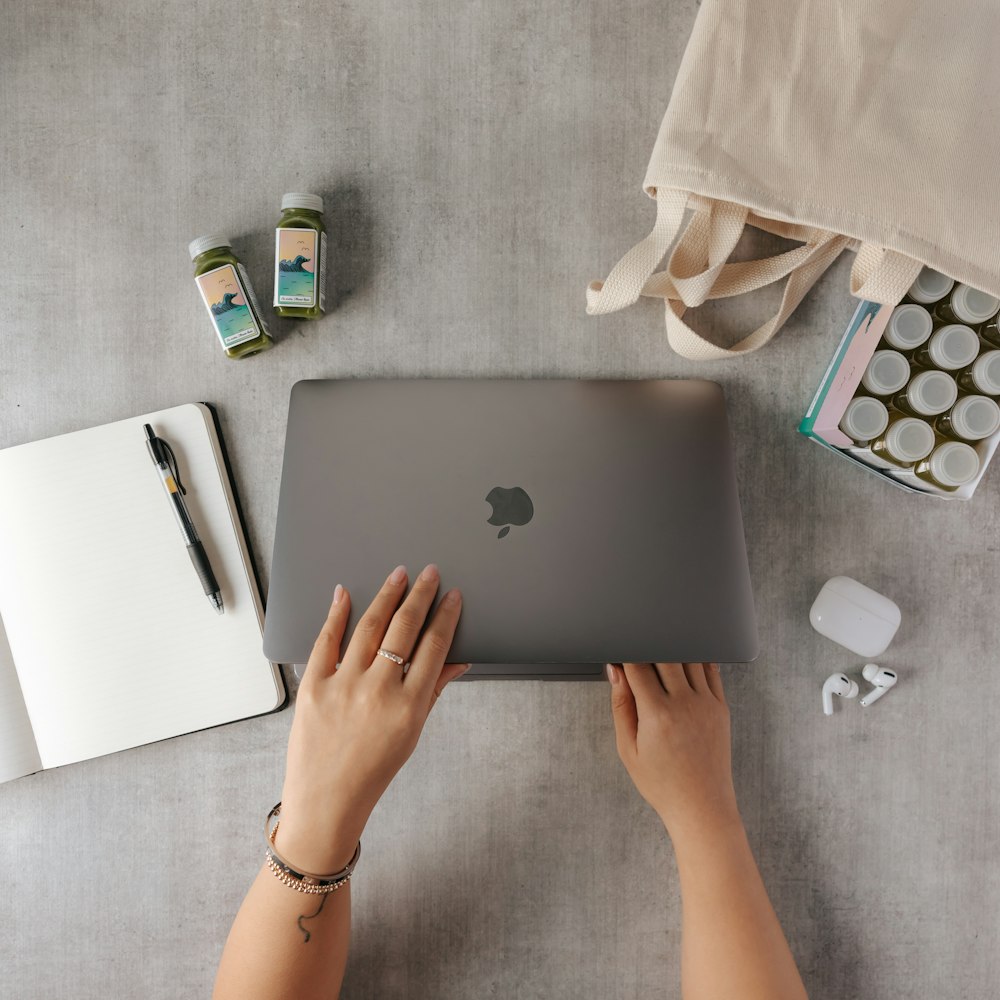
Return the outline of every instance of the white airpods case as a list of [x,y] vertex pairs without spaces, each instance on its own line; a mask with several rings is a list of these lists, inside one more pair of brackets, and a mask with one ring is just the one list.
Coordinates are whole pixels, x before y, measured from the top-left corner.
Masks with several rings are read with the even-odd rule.
[[851,578],[839,576],[830,579],[823,586],[812,606],[809,616],[810,622],[816,631],[859,655],[867,658],[881,655],[888,647],[897,631],[901,620],[900,610],[892,600]]

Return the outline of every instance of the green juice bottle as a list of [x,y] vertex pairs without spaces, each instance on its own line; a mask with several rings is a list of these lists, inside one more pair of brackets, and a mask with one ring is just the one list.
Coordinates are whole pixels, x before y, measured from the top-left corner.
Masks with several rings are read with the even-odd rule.
[[993,436],[1000,428],[1000,406],[992,399],[983,395],[968,395],[960,397],[950,410],[934,419],[933,425],[938,434],[949,438],[967,442],[977,442]]
[[1000,396],[1000,350],[988,350],[979,356],[974,363],[955,375],[960,391],[972,394],[980,394],[995,397]]
[[974,327],[978,327],[993,318],[1000,310],[1000,299],[964,284],[958,284],[954,288],[949,298],[935,306],[934,317],[943,323],[962,324]]
[[904,354],[911,353],[928,340],[933,330],[933,319],[929,311],[921,305],[910,303],[896,307],[891,314],[883,335],[883,339],[888,347]]
[[870,444],[870,454],[866,460],[877,467],[888,469],[906,469],[911,468],[930,454],[936,442],[936,436],[931,426],[923,420],[896,412],[889,420],[886,428],[881,436]]
[[972,363],[979,353],[981,343],[975,331],[969,327],[961,324],[948,324],[938,328],[926,342],[911,355],[911,363],[916,367],[946,371],[953,371],[964,368]]
[[195,281],[226,355],[234,359],[249,357],[270,348],[273,343],[262,316],[245,268],[232,251],[230,239],[222,236],[203,236],[189,243],[189,252],[195,267]]
[[318,319],[325,313],[326,246],[326,234],[322,219],[323,201],[319,195],[304,193],[285,193],[281,203],[282,214],[276,229],[274,295],[273,304],[278,315],[289,318]]
[[871,397],[861,396],[850,402],[839,424],[840,430],[852,440],[855,446],[864,446],[881,435],[885,430],[889,421],[889,413],[884,403]]
[[924,267],[907,293],[906,300],[910,302],[926,305],[937,303],[952,291],[954,284],[953,280],[945,275],[928,267]]
[[944,372],[935,370],[921,372],[911,379],[905,389],[892,398],[891,404],[897,410],[915,417],[933,417],[950,409],[955,403],[958,396],[958,388],[953,376]]
[[878,350],[873,355],[862,377],[861,387],[869,396],[885,399],[890,397],[905,387],[911,375],[910,365],[905,355],[893,350]]
[[944,491],[951,492],[973,481],[979,473],[981,465],[977,452],[970,445],[959,442],[945,442],[937,446],[928,457],[917,464],[913,471],[915,476]]
[[1000,315],[994,317],[989,321],[981,326],[979,330],[980,335],[986,344],[993,348],[1000,346]]

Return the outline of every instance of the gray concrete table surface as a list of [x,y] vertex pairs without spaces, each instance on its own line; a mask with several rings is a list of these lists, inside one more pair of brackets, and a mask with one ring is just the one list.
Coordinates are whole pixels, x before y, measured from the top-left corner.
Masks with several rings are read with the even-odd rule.
[[[754,666],[727,667],[737,785],[752,844],[812,997],[825,1000],[995,997],[1000,978],[997,694],[997,474],[969,504],[909,497],[835,459],[794,432],[851,311],[846,257],[827,274],[772,346],[738,363],[691,365],[669,352],[656,303],[598,320],[584,316],[584,288],[650,227],[653,208],[639,186],[697,8],[693,1],[388,3],[377,0],[243,4],[41,0],[4,6],[0,59],[0,290],[0,447],[198,399],[217,403],[264,581],[269,568],[288,391],[300,377],[445,376],[714,377],[728,390],[763,650]],[[670,844],[616,760],[605,684],[456,684],[435,710],[416,753],[372,816],[354,889],[355,925],[344,998],[679,997],[680,900]],[[1,996],[14,999],[207,997],[230,922],[261,860],[260,822],[279,792],[291,710],[20,779],[2,786]],[[193,287],[185,244],[205,231],[231,234],[264,299],[270,295],[272,230],[284,190],[320,191],[327,199],[335,309],[318,324],[278,322],[275,350],[241,363],[225,359]],[[806,610],[823,579],[843,572],[895,597],[904,623],[884,663],[900,670],[900,686],[870,711],[851,703],[832,720],[820,715],[819,685],[832,670],[860,671],[860,660],[811,631]],[[775,302],[767,296],[704,310],[709,332],[752,328]],[[761,236],[746,252],[775,245]]]

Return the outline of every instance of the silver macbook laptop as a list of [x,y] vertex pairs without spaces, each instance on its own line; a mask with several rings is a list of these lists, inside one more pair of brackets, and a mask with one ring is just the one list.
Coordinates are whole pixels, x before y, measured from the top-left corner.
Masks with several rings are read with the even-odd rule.
[[606,661],[750,661],[758,654],[757,634],[724,397],[719,385],[704,381],[313,380],[296,383],[291,394],[264,639],[264,653],[274,662],[304,663],[326,615],[335,583],[352,591],[352,627],[393,567],[402,562],[414,576],[430,561],[441,570],[441,593],[456,585],[464,592],[463,612],[450,660],[476,664],[469,676],[579,678],[599,675]]

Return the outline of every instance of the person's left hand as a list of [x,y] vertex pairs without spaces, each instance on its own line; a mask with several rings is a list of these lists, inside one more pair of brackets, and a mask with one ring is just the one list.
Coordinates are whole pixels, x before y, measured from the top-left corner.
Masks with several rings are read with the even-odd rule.
[[[400,567],[391,574],[357,625],[339,668],[341,648],[350,611],[348,591],[337,587],[327,620],[315,644],[299,689],[290,739],[276,847],[289,863],[319,875],[340,871],[350,859],[373,807],[415,748],[427,716],[446,684],[469,669],[467,664],[445,664],[461,611],[461,595],[457,589],[447,593],[421,636],[439,584],[439,571],[432,565],[425,568],[406,597],[406,568]],[[408,670],[377,653],[381,647],[412,663]]]

